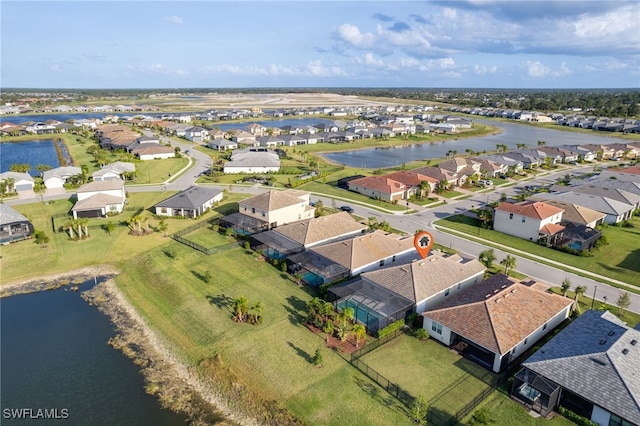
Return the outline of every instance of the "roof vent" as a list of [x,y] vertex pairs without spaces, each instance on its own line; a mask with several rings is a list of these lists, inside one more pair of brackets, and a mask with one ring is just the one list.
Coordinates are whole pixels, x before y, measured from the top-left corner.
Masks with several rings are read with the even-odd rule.
[[595,358],[591,358],[592,360],[593,361],[598,364],[603,365],[603,366],[607,364],[603,361],[603,360]]
[[500,302],[500,299],[495,299],[495,302],[498,303]]
[[600,345],[604,345],[607,341],[606,339],[601,339],[599,342]]
[[615,333],[616,332],[612,330],[608,332],[608,336],[613,336]]
[[622,352],[624,355],[628,354],[629,350],[630,349],[624,348],[622,351]]
[[511,290],[511,293],[515,293],[517,289],[515,288]]
[[631,345],[635,346],[637,344],[637,340],[633,339],[630,343],[631,343]]

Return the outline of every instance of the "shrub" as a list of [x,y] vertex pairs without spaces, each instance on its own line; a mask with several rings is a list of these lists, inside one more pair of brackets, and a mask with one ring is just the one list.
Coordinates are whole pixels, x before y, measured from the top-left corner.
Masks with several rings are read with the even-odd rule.
[[591,420],[581,416],[566,408],[561,406],[558,411],[563,416],[580,426],[598,426],[598,423],[591,421]]
[[421,328],[415,331],[415,337],[422,341],[427,340],[429,337],[429,333],[423,328]]
[[405,323],[404,319],[401,319],[390,324],[382,329],[378,330],[378,338],[381,338],[386,336],[404,327]]

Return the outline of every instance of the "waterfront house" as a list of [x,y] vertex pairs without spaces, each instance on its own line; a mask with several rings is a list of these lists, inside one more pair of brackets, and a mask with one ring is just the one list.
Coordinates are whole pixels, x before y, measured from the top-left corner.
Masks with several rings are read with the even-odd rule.
[[238,149],[238,144],[230,140],[221,138],[215,138],[208,142],[207,146],[212,149],[219,151],[231,150]]
[[34,227],[28,219],[10,206],[0,203],[0,244],[5,244],[30,237],[34,231]]
[[222,200],[223,196],[223,192],[218,189],[199,186],[196,185],[178,193],[154,205],[154,210],[156,215],[165,216],[176,216],[193,218],[197,218],[209,209]]
[[0,181],[4,181],[7,185],[7,192],[18,192],[30,190],[33,190],[35,182],[33,178],[29,173],[23,172],[16,172],[9,171],[0,173]]
[[546,417],[560,405],[602,426],[640,424],[640,381],[637,376],[640,363],[640,328],[631,328],[608,311],[589,310],[576,319],[524,362],[521,369],[515,376],[511,390],[511,396],[531,410]]
[[497,373],[503,371],[505,367],[568,318],[573,303],[571,299],[559,295],[546,292],[546,286],[534,281],[520,282],[503,274],[497,274],[481,282],[453,295],[433,308],[423,312],[424,321],[423,328],[428,331],[431,337],[452,348],[481,365]]
[[186,128],[184,137],[188,140],[193,142],[200,143],[205,142],[209,140],[209,130],[202,127],[196,126]]
[[128,162],[116,161],[118,162],[111,163],[104,166],[99,170],[93,173],[92,174],[92,181],[101,181],[115,179],[119,179],[126,180],[126,177],[135,174],[136,169],[135,164]]
[[409,198],[414,195],[421,194],[424,190],[421,186],[425,181],[427,186],[427,192],[433,191],[438,182],[435,178],[413,171],[400,171],[384,175],[375,175],[351,180],[346,184],[349,190],[365,195],[387,201],[396,201]]
[[606,215],[605,220],[608,224],[614,224],[628,219],[632,217],[634,209],[632,205],[611,199],[604,196],[599,196],[569,191],[566,192],[546,193],[539,193],[530,197],[530,200],[550,201],[555,200],[567,202],[588,208],[602,213]]
[[315,208],[309,205],[309,201],[310,193],[304,191],[292,190],[271,190],[246,199],[239,202],[239,213],[249,216],[267,223],[269,228],[274,228],[285,224],[307,219],[314,217]]
[[126,193],[124,187],[124,181],[117,179],[112,180],[91,182],[81,186],[77,191],[77,201],[72,209],[74,219],[81,218],[105,217],[110,214],[117,214],[123,211],[126,200]]
[[63,188],[68,179],[75,176],[82,175],[82,171],[80,167],[70,166],[63,166],[48,170],[43,173],[43,183],[47,189],[56,188]]

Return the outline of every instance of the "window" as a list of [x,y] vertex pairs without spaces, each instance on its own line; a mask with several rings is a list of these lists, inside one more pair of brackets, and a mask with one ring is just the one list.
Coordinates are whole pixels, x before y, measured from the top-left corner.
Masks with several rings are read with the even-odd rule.
[[379,265],[380,267],[384,266],[385,262],[385,260],[383,259],[381,260],[380,261]]
[[244,209],[244,211],[247,211],[247,207],[245,204]]
[[446,297],[449,295],[450,289],[446,289],[444,295]]
[[161,209],[160,207],[160,212],[163,214],[167,214],[167,208],[162,207]]
[[510,213],[509,215],[509,219],[513,219],[513,215],[514,217],[513,213]]
[[522,223],[525,223],[526,219],[526,217],[522,217]]
[[543,326],[543,330],[546,330],[548,324],[546,322]]
[[396,260],[396,256],[395,254],[392,258],[392,262],[395,262]]
[[266,217],[266,212],[265,211],[261,211],[261,215],[262,217]]
[[255,208],[252,208],[251,210],[254,215],[256,212]]
[[432,321],[431,329],[438,334],[442,334],[442,325],[434,321]]

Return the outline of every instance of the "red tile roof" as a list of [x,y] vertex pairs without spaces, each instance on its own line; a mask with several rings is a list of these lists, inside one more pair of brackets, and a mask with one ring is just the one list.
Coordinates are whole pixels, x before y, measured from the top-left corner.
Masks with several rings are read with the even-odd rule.
[[542,220],[563,212],[565,210],[540,201],[527,201],[519,203],[502,202],[496,209],[529,217]]
[[544,225],[540,230],[540,232],[549,235],[554,235],[559,232],[560,232],[565,229],[565,226],[560,225],[556,224],[551,223]]

